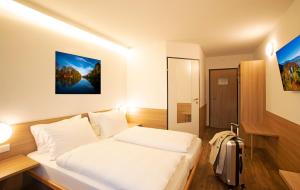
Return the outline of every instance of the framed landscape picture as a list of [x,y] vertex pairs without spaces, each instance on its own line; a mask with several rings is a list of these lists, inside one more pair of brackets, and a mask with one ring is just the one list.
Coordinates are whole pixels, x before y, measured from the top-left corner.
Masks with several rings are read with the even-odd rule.
[[300,91],[300,36],[298,36],[276,52],[281,77],[283,86],[284,91]]
[[101,60],[70,54],[57,51],[55,53],[56,66],[55,81],[55,88],[56,94],[101,94]]

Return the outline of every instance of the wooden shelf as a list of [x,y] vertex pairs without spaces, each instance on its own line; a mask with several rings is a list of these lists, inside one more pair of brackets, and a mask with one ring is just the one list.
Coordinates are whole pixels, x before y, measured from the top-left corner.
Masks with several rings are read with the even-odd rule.
[[267,127],[262,124],[257,125],[241,123],[241,125],[243,128],[245,132],[245,133],[255,135],[264,136],[268,137],[279,138],[279,135],[277,134],[271,129]]
[[242,122],[241,121],[241,125],[245,132],[246,133],[250,135],[251,149],[251,161],[253,158],[253,148],[254,150],[253,143],[253,136],[255,135],[259,136],[270,137],[278,139],[279,137],[279,135],[277,134],[270,128],[265,125],[261,124],[257,125],[249,124],[248,123],[246,124]]
[[289,171],[279,170],[279,173],[282,178],[289,188],[291,190],[299,190],[300,188],[300,173],[291,172]]
[[19,156],[14,156],[10,158],[3,160],[1,160],[0,165],[0,181],[2,181],[10,177],[18,174],[29,170],[38,166],[39,164],[39,163],[23,155],[17,155]]

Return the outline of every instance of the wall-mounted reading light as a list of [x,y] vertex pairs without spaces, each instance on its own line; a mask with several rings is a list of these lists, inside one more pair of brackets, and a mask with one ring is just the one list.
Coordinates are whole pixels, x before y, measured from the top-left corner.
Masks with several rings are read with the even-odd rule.
[[121,112],[128,113],[132,113],[132,114],[137,112],[138,111],[138,107],[135,106],[131,104],[120,104],[116,106],[116,110],[123,111]]
[[23,20],[26,20],[32,23],[64,34],[75,38],[90,42],[115,51],[127,56],[129,48],[123,46],[88,32],[66,23],[42,13],[24,5],[13,0],[0,0],[0,10],[2,11],[4,10],[9,12],[12,14],[16,15]]
[[12,128],[8,125],[4,123],[0,123],[0,144],[4,143],[5,142],[11,137],[12,133]]
[[134,114],[138,112],[138,108],[134,106],[131,106],[127,107],[127,112],[130,113]]
[[126,105],[123,105],[121,104],[116,106],[116,110],[120,111],[126,114],[127,110],[127,109]]
[[266,55],[271,57],[274,53],[274,41],[273,43],[272,41],[268,43],[266,47]]

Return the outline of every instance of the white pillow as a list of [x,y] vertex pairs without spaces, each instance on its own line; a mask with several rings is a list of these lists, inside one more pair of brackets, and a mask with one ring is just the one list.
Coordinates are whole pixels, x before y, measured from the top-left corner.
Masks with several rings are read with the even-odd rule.
[[118,133],[124,129],[126,129],[128,126],[126,118],[125,113],[118,111],[113,110],[111,111],[96,113],[88,113],[90,120],[96,134],[102,138],[105,138],[110,137]]
[[81,119],[81,115],[77,115],[77,116],[72,117],[68,119],[62,120],[57,122],[46,124],[42,124],[34,125],[30,127],[31,131],[32,134],[35,140],[37,147],[38,152],[41,153],[45,153],[49,151],[48,147],[47,146],[48,137],[46,133],[45,135],[44,128],[49,127],[60,126],[75,119]]
[[100,136],[100,126],[99,128],[96,122],[96,119],[98,115],[98,113],[96,113],[88,112],[89,121],[90,121],[92,128],[97,136]]
[[51,160],[57,160],[55,159],[64,153],[82,145],[94,142],[98,140],[92,129],[90,124],[88,120],[88,118],[81,118],[83,119],[73,120],[63,125],[58,127],[48,127],[44,129],[45,133],[47,134],[49,138],[49,142],[48,144],[50,156]]

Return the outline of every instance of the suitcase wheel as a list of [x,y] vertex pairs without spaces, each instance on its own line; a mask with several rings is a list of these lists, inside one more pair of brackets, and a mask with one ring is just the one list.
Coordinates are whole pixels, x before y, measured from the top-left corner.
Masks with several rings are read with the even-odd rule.
[[245,190],[246,188],[245,184],[242,184],[241,186],[241,190]]

